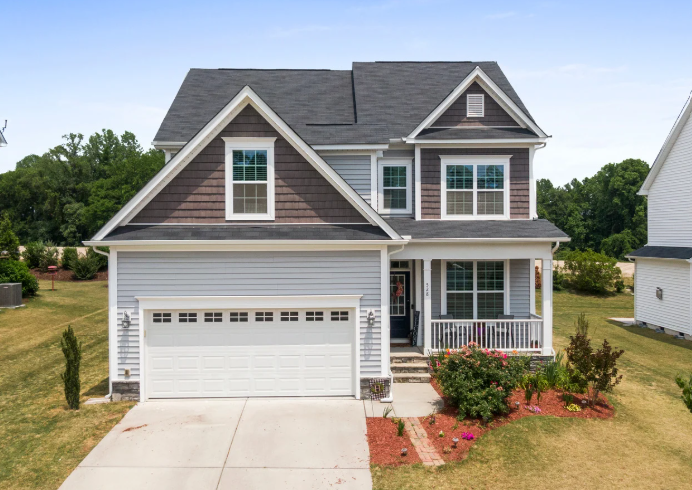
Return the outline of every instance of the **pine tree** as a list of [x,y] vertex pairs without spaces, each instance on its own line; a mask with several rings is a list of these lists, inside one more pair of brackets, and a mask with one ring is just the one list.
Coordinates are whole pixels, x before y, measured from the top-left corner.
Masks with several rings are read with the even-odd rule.
[[80,391],[81,385],[79,371],[82,352],[82,344],[78,340],[71,326],[68,326],[67,330],[63,333],[61,341],[61,347],[66,360],[65,368],[65,372],[61,375],[64,385],[65,396],[70,409],[79,409],[80,401]]

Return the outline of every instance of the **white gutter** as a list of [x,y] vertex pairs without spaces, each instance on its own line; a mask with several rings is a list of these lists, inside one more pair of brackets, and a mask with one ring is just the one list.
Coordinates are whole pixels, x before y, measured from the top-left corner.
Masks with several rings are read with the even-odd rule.
[[88,246],[150,246],[173,245],[396,245],[409,243],[407,240],[265,240],[257,239],[255,240],[146,240],[84,241],[83,243]]
[[[110,399],[112,395],[112,378],[110,375],[110,368],[109,370],[109,393],[103,398]],[[96,246],[91,246],[94,252],[110,258],[110,254],[97,249]],[[111,362],[110,357],[110,346],[113,339],[110,338],[110,321],[109,323],[109,367]],[[110,310],[110,304],[109,306],[109,312]]]

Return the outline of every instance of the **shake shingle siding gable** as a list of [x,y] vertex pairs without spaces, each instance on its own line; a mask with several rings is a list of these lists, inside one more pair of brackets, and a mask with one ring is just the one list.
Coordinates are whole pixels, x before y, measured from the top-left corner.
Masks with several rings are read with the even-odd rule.
[[421,218],[426,219],[441,219],[441,164],[440,155],[512,155],[510,162],[510,187],[509,191],[510,207],[510,218],[515,219],[528,219],[530,211],[529,194],[529,150],[525,148],[480,148],[476,149],[460,148],[423,148],[421,152]]
[[[519,127],[519,124],[485,91],[476,81],[430,126],[434,128],[457,127],[476,127],[481,126],[494,127]],[[484,117],[467,117],[467,94],[484,94]]]
[[254,109],[248,106],[213,140],[165,187],[144,208],[131,222],[136,223],[216,223],[233,222],[225,220],[225,143],[222,137],[276,137],[275,148],[275,195],[276,223],[365,223],[365,219],[317,170]]

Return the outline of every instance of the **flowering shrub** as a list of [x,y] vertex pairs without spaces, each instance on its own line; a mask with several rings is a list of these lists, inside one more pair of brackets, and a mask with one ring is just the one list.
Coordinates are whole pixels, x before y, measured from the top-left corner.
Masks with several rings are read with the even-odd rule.
[[459,419],[468,416],[481,418],[486,421],[491,420],[495,415],[508,413],[507,399],[523,375],[528,369],[528,357],[512,357],[500,351],[481,349],[476,343],[471,343],[457,351],[448,351],[441,357],[435,359],[441,362],[437,370],[437,378],[443,393],[459,411]]
[[581,408],[577,405],[573,403],[570,404],[566,406],[566,408],[569,412],[580,412],[581,410]]
[[533,405],[526,405],[524,408],[530,412],[538,414],[542,412],[542,411],[540,408],[540,407]]
[[461,436],[462,439],[467,440],[471,440],[475,439],[475,435],[470,432],[463,432]]

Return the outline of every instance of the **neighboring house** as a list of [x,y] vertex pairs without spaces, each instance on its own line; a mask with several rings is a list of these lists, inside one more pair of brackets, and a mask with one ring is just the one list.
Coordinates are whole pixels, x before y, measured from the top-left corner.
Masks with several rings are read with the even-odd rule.
[[[190,70],[155,138],[154,146],[167,152],[168,164],[86,244],[109,246],[110,372],[113,393],[140,398],[340,395],[367,396],[372,379],[406,379],[406,375],[390,368],[390,344],[414,344],[429,352],[475,342],[487,347],[552,356],[552,248],[569,238],[549,222],[537,219],[533,160],[535,150],[544,146],[548,136],[540,129],[495,62],[383,63],[353,63],[353,70]],[[544,261],[542,316],[536,315],[534,259]]]
[[692,183],[692,106],[689,98],[686,104],[657,157],[639,193],[648,197],[648,244],[627,256],[635,261],[635,320],[639,323],[692,341],[692,194],[690,190]]
[[3,133],[3,130],[0,130],[0,147],[7,146],[7,142]]

